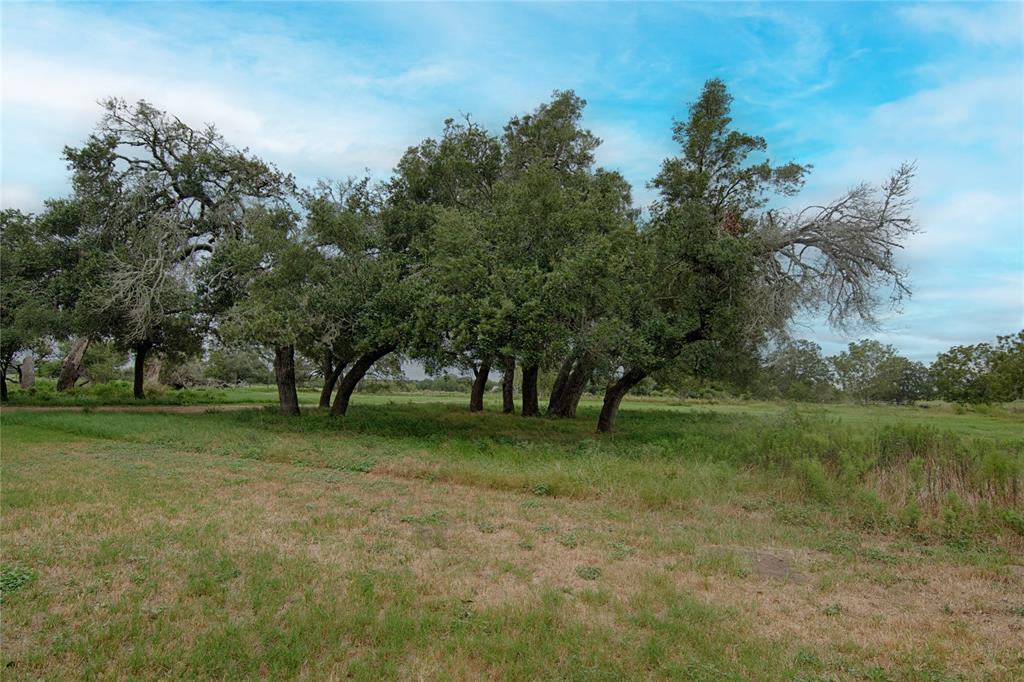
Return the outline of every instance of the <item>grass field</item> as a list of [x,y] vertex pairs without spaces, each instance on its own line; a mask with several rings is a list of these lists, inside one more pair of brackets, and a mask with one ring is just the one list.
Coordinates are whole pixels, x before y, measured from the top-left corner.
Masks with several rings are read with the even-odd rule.
[[771,404],[701,405],[635,400],[624,405],[617,434],[595,435],[596,402],[585,402],[579,420],[557,421],[465,412],[465,396],[359,395],[346,418],[333,420],[311,411],[291,421],[266,410],[186,414],[4,411],[2,418],[2,663],[5,679],[250,677],[326,679],[1021,679],[1024,675],[1024,429],[1021,414],[1002,409],[956,414],[952,408],[797,407]]

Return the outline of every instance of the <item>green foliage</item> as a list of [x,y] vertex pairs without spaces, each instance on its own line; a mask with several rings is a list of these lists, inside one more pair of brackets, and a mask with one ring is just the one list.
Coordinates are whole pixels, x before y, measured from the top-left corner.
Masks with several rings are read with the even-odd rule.
[[62,323],[58,303],[60,292],[60,276],[63,255],[57,235],[52,230],[63,223],[59,219],[64,204],[51,201],[42,216],[33,216],[14,210],[0,210],[0,261],[3,265],[0,280],[0,372],[6,374],[16,356],[24,352],[33,352],[37,358],[46,356],[49,350],[46,336],[59,335]]
[[1024,395],[1024,330],[1012,335],[998,336],[996,346],[986,343],[956,346],[938,355],[930,370],[937,394],[945,400],[961,403],[980,403],[1003,402],[1021,399]]
[[[680,154],[666,160],[651,184],[660,196],[646,213],[634,205],[631,185],[618,173],[595,166],[600,141],[584,124],[585,100],[572,91],[554,91],[550,99],[493,132],[467,117],[446,120],[439,135],[407,149],[388,180],[348,179],[297,192],[291,177],[225,140],[212,125],[197,129],[144,101],[105,100],[97,128],[80,146],[65,148],[74,192],[71,201],[51,202],[39,218],[5,212],[2,365],[47,335],[113,342],[120,351],[157,352],[180,371],[172,383],[186,385],[199,381],[195,358],[210,335],[220,344],[273,347],[282,378],[295,353],[317,365],[315,372],[329,384],[344,369],[345,387],[382,364],[398,365],[397,354],[418,359],[433,371],[501,366],[512,360],[532,370],[575,372],[573,385],[616,386],[612,406],[631,388],[652,392],[683,376],[751,387],[759,349],[769,333],[780,331],[799,308],[827,305],[832,321],[871,317],[878,284],[891,283],[897,297],[907,290],[891,253],[913,226],[905,210],[912,167],[902,167],[878,193],[864,185],[814,215],[768,209],[773,197],[793,197],[811,166],[795,163],[771,164],[765,139],[732,128],[732,96],[720,79],[711,79],[672,131]],[[832,392],[817,348],[794,345],[778,350],[769,374],[780,395],[794,400],[825,400]],[[921,366],[895,359],[885,368],[886,387],[858,392],[904,402],[928,393]],[[213,353],[206,374],[229,382],[265,380],[256,358]],[[1016,391],[1014,361],[1005,361],[1002,395]],[[611,429],[612,413],[600,428]]]
[[866,339],[850,343],[847,350],[830,359],[837,381],[844,395],[863,402],[879,402],[908,403],[929,398],[933,394],[932,379],[928,369],[922,363],[914,362],[898,355],[895,348],[873,340]]
[[992,348],[989,344],[982,343],[969,346],[956,346],[938,355],[931,367],[931,372],[938,394],[946,400],[960,403],[991,402],[990,376]]
[[812,342],[804,340],[795,340],[782,343],[768,355],[765,365],[767,380],[780,396],[792,400],[817,402],[826,401],[834,397],[835,393],[832,380],[833,372],[827,360],[822,356],[820,346]]
[[801,486],[804,494],[811,499],[824,503],[831,503],[834,499],[832,485],[821,461],[817,459],[805,458],[794,461],[791,465],[793,474]]
[[1004,509],[1001,513],[1003,522],[1023,538],[1024,536],[1024,513],[1013,509]]
[[[128,372],[124,369],[129,360],[128,353],[109,342],[93,342],[83,360],[84,379],[91,383],[100,385],[129,378]],[[67,343],[58,345],[62,356],[66,354]]]
[[23,567],[4,565],[0,570],[0,603],[2,603],[4,597],[20,589],[36,580],[38,576],[34,571]]
[[251,348],[239,347],[221,347],[210,352],[205,368],[205,375],[229,384],[247,383],[254,384],[267,384],[272,382],[272,376],[268,366],[268,362],[262,354]]
[[281,201],[291,188],[291,179],[244,151],[230,146],[211,125],[198,130],[143,101],[133,104],[112,97],[102,102],[104,112],[95,130],[81,146],[64,148],[74,192],[71,201],[50,205],[53,218],[45,223],[50,237],[60,245],[59,287],[55,297],[65,319],[53,335],[61,339],[73,334],[95,340],[108,340],[142,358],[150,350],[176,362],[198,354],[209,318],[200,314],[195,288],[198,255],[214,251],[218,243],[240,231],[245,206],[254,201]]

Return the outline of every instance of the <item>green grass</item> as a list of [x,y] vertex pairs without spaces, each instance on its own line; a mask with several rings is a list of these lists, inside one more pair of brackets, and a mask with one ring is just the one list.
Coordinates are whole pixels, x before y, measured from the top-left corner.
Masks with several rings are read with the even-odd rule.
[[[32,389],[21,390],[16,383],[9,380],[10,406],[70,407],[127,406],[228,405],[276,404],[278,398],[276,385],[250,385],[225,388],[209,388],[201,387],[177,390],[164,386],[147,386],[145,400],[134,399],[132,383],[124,381],[115,381],[103,384],[79,386],[63,392],[57,392],[53,380],[40,380]],[[401,396],[409,401],[463,400],[462,395],[421,391]],[[298,390],[300,402],[305,405],[316,405],[319,399],[319,389],[306,387]],[[359,394],[373,402],[378,396],[371,394]]]
[[[1013,679],[1024,672],[1019,642],[1024,539],[1021,530],[1024,435],[1010,412],[956,414],[950,409],[667,404],[661,400],[626,403],[617,434],[594,434],[597,405],[588,400],[576,420],[531,419],[465,411],[463,397],[361,395],[343,420],[313,412],[288,420],[269,410],[199,413],[4,412],[2,416],[3,667],[6,678],[145,677],[425,679]],[[762,572],[766,554],[792,568],[793,580]]]

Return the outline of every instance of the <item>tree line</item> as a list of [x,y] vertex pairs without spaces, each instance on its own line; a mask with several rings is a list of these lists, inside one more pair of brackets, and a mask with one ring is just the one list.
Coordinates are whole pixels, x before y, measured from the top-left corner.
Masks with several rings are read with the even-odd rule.
[[519,414],[540,416],[538,379],[542,371],[554,374],[545,413],[572,418],[587,386],[604,387],[598,430],[612,430],[622,398],[638,384],[699,366],[712,373],[731,371],[740,360],[783,334],[797,312],[823,311],[834,326],[873,321],[876,310],[910,293],[895,254],[916,227],[911,215],[912,164],[903,164],[879,185],[859,183],[831,202],[789,209],[812,166],[770,161],[766,140],[732,127],[732,97],[722,80],[710,80],[671,131],[679,149],[648,183],[658,196],[647,206],[636,206],[628,181],[594,161],[601,140],[582,124],[585,101],[571,91],[558,91],[532,111],[514,116],[499,130],[489,130],[468,116],[446,120],[438,134],[408,148],[386,181],[352,177],[299,188],[292,176],[228,141],[211,125],[197,129],[143,101],[105,100],[99,124],[81,145],[64,149],[73,187],[70,196],[49,200],[38,215],[6,210],[2,217],[1,369],[6,370],[18,353],[58,338],[71,342],[57,381],[59,391],[75,385],[90,344],[106,342],[134,356],[134,395],[143,399],[146,358],[155,355],[173,361],[198,355],[208,344],[257,343],[271,354],[282,414],[297,415],[296,356],[316,361],[323,381],[320,405],[332,416],[345,415],[354,390],[374,367],[401,357],[419,359],[431,372],[454,367],[473,374],[470,410],[481,410],[489,376],[500,372],[504,412],[515,411],[515,369],[519,368]]
[[1024,399],[1024,329],[1014,334],[997,336],[996,342],[954,346],[938,355],[930,365],[903,357],[890,345],[868,339],[850,343],[847,349],[831,357],[824,357],[818,344],[803,340],[787,340],[767,353],[752,375],[745,378],[743,389],[758,395],[805,401],[828,401],[846,399],[864,402],[910,403],[923,400],[938,399],[956,403],[999,403]]

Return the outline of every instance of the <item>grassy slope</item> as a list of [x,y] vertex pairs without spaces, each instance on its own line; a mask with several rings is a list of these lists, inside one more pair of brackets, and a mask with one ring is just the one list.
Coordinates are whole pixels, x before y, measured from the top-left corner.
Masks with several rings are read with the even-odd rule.
[[[3,595],[4,676],[272,676],[462,679],[783,678],[791,675],[931,679],[957,675],[1011,679],[1024,673],[1021,537],[965,491],[956,515],[937,501],[911,529],[901,517],[901,497],[886,482],[907,477],[902,449],[939,460],[958,450],[1018,467],[1010,474],[1020,480],[1022,432],[1013,417],[890,408],[819,407],[801,416],[773,404],[712,407],[633,402],[623,410],[620,433],[602,439],[593,434],[594,404],[573,422],[469,414],[456,406],[361,394],[349,417],[335,422],[314,413],[289,421],[267,412],[200,414],[5,413],[2,418],[4,575],[26,568],[31,582]],[[833,458],[836,451],[887,453],[850,485]]]

